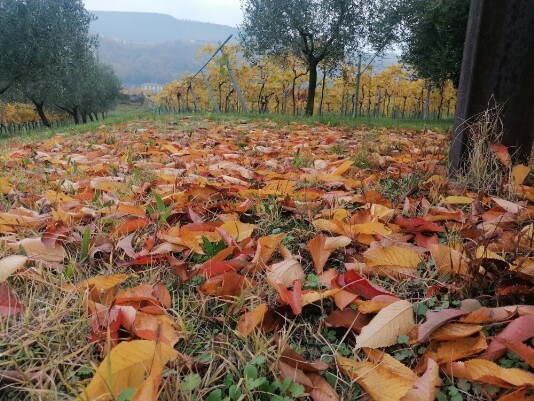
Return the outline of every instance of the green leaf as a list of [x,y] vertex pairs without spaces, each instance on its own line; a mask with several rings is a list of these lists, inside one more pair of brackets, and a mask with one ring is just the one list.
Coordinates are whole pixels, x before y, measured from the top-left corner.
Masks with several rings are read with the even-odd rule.
[[131,388],[131,387],[123,390],[118,396],[116,400],[117,401],[127,401],[131,400],[134,395],[136,391],[136,388]]
[[291,396],[295,398],[300,396],[305,393],[305,387],[297,383],[292,383],[288,390],[290,391]]
[[186,376],[185,376],[182,383],[182,388],[187,391],[192,391],[198,388],[202,381],[200,375],[196,374],[190,374]]
[[87,227],[84,232],[82,239],[80,255],[80,258],[82,262],[86,261],[88,259],[90,246],[91,232],[90,227]]

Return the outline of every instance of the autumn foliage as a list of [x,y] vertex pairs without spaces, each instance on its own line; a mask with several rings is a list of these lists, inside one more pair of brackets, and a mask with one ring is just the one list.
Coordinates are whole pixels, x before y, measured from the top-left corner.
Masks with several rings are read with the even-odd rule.
[[[71,378],[67,390],[52,364],[28,368],[21,359],[0,360],[0,386],[7,382],[13,395],[41,386],[51,392],[61,391],[80,400],[115,399],[129,390],[133,400],[207,398],[212,391],[226,389],[224,376],[236,370],[235,392],[243,386],[244,399],[261,399],[264,384],[243,365],[261,355],[273,379],[297,384],[305,400],[340,400],[367,394],[371,400],[434,400],[439,391],[445,395],[455,379],[470,383],[467,392],[491,396],[496,401],[527,399],[534,384],[534,353],[530,342],[534,335],[533,279],[534,191],[528,166],[509,166],[508,199],[494,193],[472,193],[444,177],[447,135],[431,132],[370,131],[295,124],[281,127],[269,122],[232,121],[221,124],[187,119],[156,124],[138,121],[119,126],[102,126],[97,134],[57,136],[38,143],[16,145],[2,152],[0,229],[4,256],[0,261],[0,320],[9,356],[19,351],[20,335],[31,327],[40,304],[56,290],[72,301],[80,300],[78,345],[93,352],[80,360],[75,347],[64,358],[76,358],[75,366],[96,364],[90,375],[74,374],[63,364],[58,369]],[[495,153],[504,160],[506,150],[499,146]]]

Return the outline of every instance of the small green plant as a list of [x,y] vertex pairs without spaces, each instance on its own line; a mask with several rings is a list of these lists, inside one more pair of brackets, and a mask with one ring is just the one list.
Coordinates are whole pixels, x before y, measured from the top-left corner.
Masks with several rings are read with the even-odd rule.
[[243,399],[245,393],[250,394],[254,400],[263,401],[293,401],[302,395],[305,390],[303,386],[294,382],[289,377],[281,381],[277,379],[271,380],[265,376],[259,373],[259,368],[264,367],[266,360],[264,356],[260,356],[255,358],[246,365],[243,370],[243,378],[236,383],[236,379],[234,375],[230,374],[226,376],[224,383],[224,388],[215,390],[210,393],[205,401],[237,401]]
[[146,205],[146,209],[149,214],[158,216],[158,224],[166,224],[168,218],[172,212],[172,206],[166,207],[164,202],[160,195],[154,192],[154,197],[156,201],[156,205],[157,211],[150,205]]

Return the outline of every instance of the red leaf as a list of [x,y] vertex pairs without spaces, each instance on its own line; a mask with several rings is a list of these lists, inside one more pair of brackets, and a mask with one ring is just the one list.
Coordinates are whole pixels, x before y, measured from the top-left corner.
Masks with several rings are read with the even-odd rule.
[[381,295],[394,295],[384,289],[369,282],[368,280],[361,276],[353,270],[349,270],[343,275],[338,276],[338,283],[342,288],[368,299],[371,299],[376,296]]
[[295,315],[300,315],[302,312],[302,284],[301,280],[295,280],[293,284],[293,291],[289,291],[287,288],[282,285],[278,285],[277,289],[280,295],[280,299],[285,303],[289,305]]
[[[522,342],[534,337],[534,316],[521,316],[510,323],[502,332],[497,335],[496,339],[503,340],[519,341]],[[490,343],[487,350],[478,358],[490,360],[497,360],[506,354],[506,346],[500,342],[495,340]]]
[[23,308],[18,302],[15,295],[10,287],[5,283],[0,283],[0,316],[11,316],[19,313],[23,311]]
[[397,217],[394,223],[405,229],[405,231],[414,233],[427,232],[437,232],[441,233],[446,232],[444,228],[438,225],[420,218],[409,218]]

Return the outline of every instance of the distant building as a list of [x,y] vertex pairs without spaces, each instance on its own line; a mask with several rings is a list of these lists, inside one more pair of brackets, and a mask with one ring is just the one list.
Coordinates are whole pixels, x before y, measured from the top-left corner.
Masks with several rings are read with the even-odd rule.
[[141,85],[141,89],[143,90],[147,90],[151,91],[155,93],[160,93],[163,89],[164,86],[160,84],[152,83],[145,83]]

